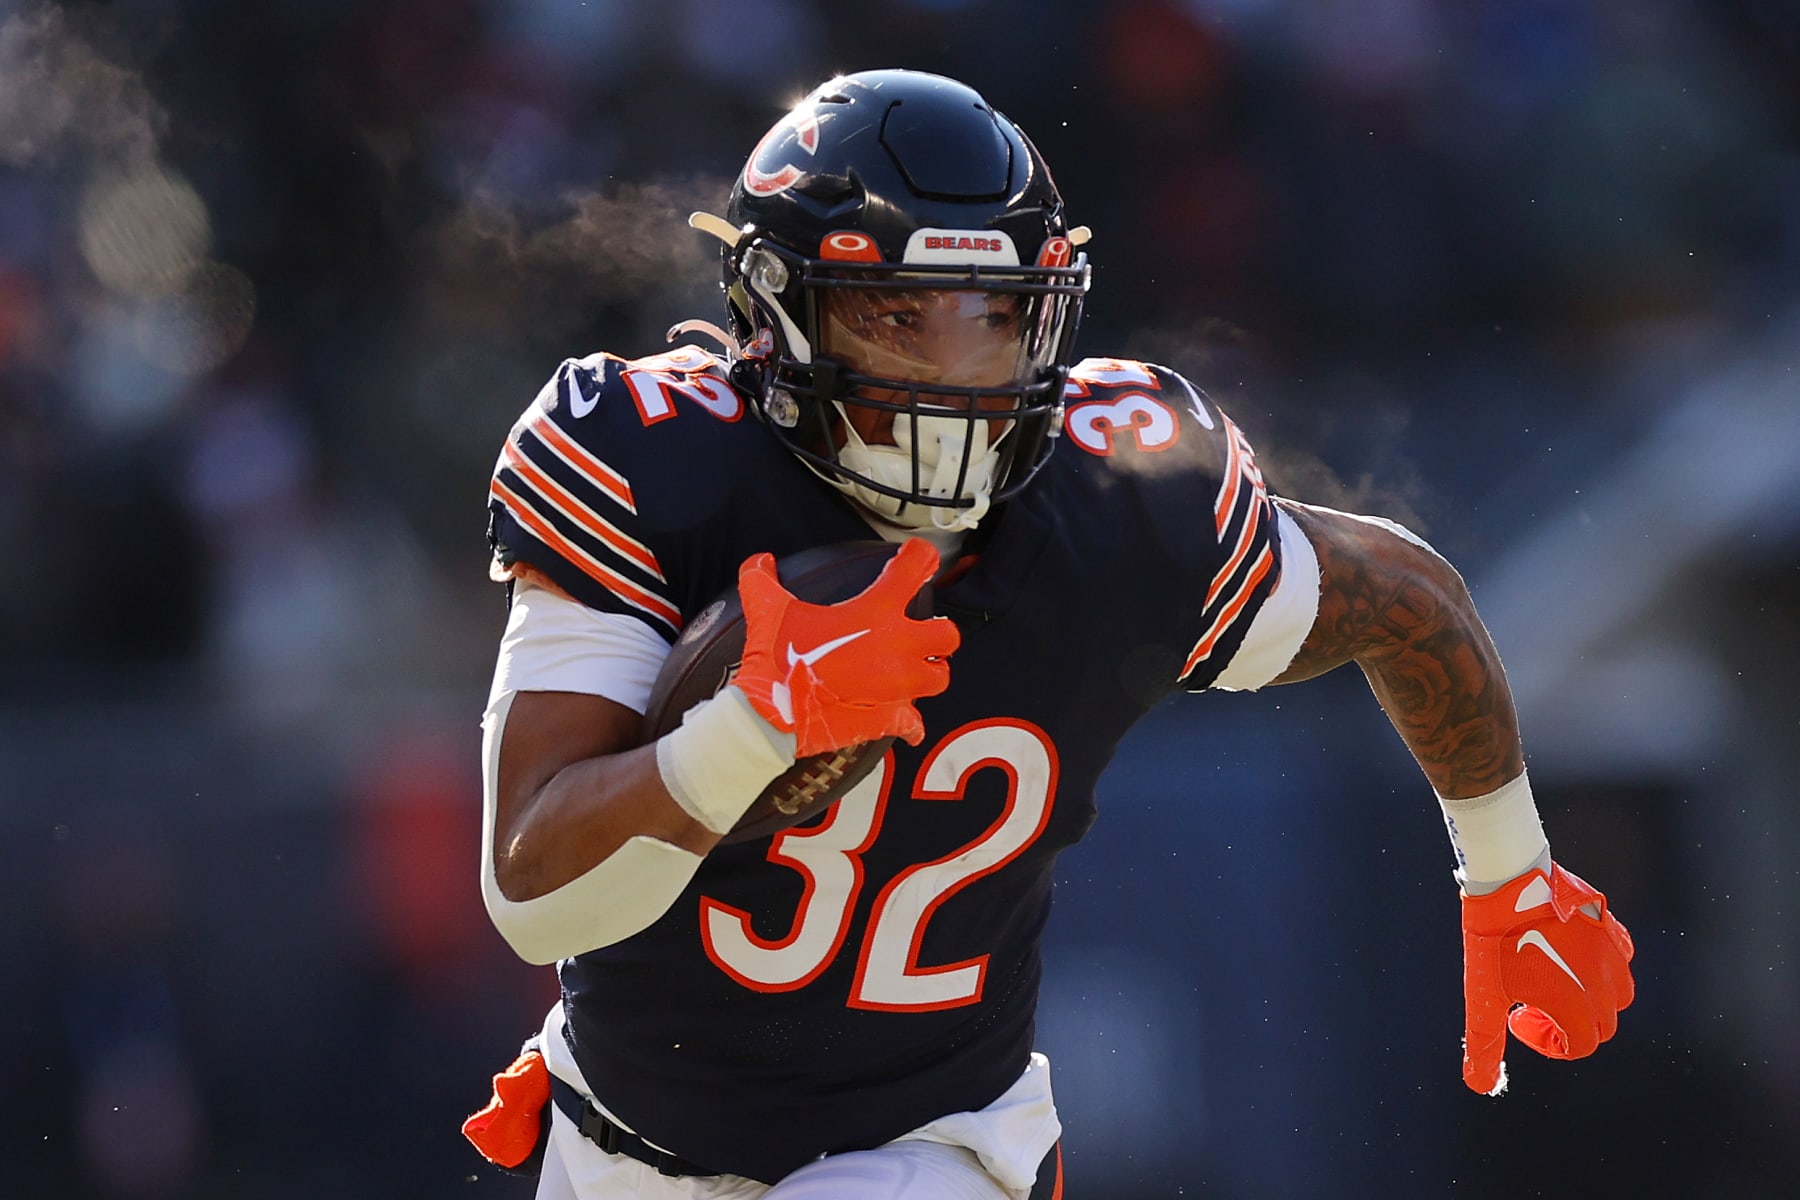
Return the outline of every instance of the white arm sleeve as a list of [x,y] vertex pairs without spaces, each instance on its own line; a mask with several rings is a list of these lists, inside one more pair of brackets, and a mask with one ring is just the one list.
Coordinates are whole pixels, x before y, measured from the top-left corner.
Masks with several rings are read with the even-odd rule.
[[1317,615],[1320,596],[1320,576],[1316,554],[1304,532],[1287,512],[1276,508],[1281,550],[1281,575],[1274,590],[1255,616],[1241,646],[1211,687],[1233,691],[1251,691],[1259,689],[1280,674],[1292,662],[1310,632]]
[[489,699],[490,708],[501,693],[523,691],[557,691],[599,695],[643,713],[660,666],[669,653],[669,645],[649,625],[633,617],[594,610],[574,600],[526,581],[516,583]]
[[647,927],[673,903],[699,866],[701,856],[651,837],[634,837],[582,876],[543,896],[524,902],[509,901],[500,891],[495,870],[494,846],[499,752],[507,714],[517,691],[561,691],[602,696],[642,712],[669,645],[644,623],[630,617],[596,611],[549,590],[522,581],[516,585],[483,725],[484,808],[481,876],[484,901],[495,927],[524,960],[541,965],[619,941]]
[[584,874],[545,895],[526,901],[509,901],[500,890],[495,869],[494,847],[499,750],[506,720],[516,692],[507,689],[489,704],[483,720],[484,808],[481,875],[483,896],[492,922],[511,947],[527,962],[544,965],[623,940],[649,926],[675,902],[700,865],[701,856],[649,836],[634,836]]

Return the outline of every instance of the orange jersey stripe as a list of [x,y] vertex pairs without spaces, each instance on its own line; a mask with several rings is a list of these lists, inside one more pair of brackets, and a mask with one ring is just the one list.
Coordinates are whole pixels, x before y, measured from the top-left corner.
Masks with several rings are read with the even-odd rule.
[[1216,574],[1203,603],[1203,608],[1211,606],[1219,591],[1234,574],[1248,553],[1262,527],[1266,501],[1266,495],[1259,480],[1254,485],[1255,496],[1250,511],[1233,552],[1225,567]]
[[1227,444],[1227,458],[1221,490],[1215,501],[1215,521],[1218,537],[1223,537],[1236,503],[1244,472],[1245,446],[1235,424],[1221,413]]
[[509,466],[542,498],[568,519],[621,555],[641,567],[661,582],[666,582],[654,553],[641,543],[629,537],[597,514],[573,494],[538,468],[509,440],[503,446],[503,454]]
[[546,415],[541,413],[525,426],[561,459],[632,513],[636,513],[634,498],[628,481],[616,471],[570,438]]
[[1248,602],[1256,587],[1273,566],[1273,547],[1265,543],[1249,577],[1219,615],[1191,653],[1180,675],[1183,679],[1210,655],[1217,641],[1230,626]]
[[1227,470],[1231,475],[1222,488],[1214,515],[1220,538],[1224,536],[1237,503],[1241,484],[1247,482],[1251,493],[1251,503],[1242,528],[1225,567],[1216,574],[1201,607],[1210,607],[1220,591],[1234,574],[1254,543],[1263,526],[1267,508],[1267,493],[1262,475],[1246,439],[1229,418],[1224,418],[1229,447]]
[[544,517],[496,478],[490,484],[490,493],[500,500],[514,518],[553,550],[626,603],[662,621],[675,631],[682,627],[681,614],[672,604],[634,584],[561,536]]

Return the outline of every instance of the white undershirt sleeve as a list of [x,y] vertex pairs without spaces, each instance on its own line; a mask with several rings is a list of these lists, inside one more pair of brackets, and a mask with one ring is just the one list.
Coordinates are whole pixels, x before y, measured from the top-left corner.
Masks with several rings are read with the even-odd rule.
[[513,602],[502,638],[489,703],[504,692],[559,691],[602,696],[643,713],[659,670],[669,651],[669,644],[643,621],[626,615],[597,611],[565,596],[525,581],[514,584]]
[[1317,615],[1320,596],[1320,576],[1316,554],[1304,532],[1286,511],[1275,509],[1281,549],[1281,573],[1275,588],[1253,619],[1243,642],[1211,687],[1231,691],[1254,691],[1273,680],[1292,662],[1310,632]]

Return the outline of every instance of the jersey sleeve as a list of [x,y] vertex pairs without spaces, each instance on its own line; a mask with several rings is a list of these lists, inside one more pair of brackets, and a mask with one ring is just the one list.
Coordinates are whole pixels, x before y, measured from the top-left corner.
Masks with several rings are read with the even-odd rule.
[[1250,623],[1240,646],[1210,686],[1221,690],[1254,691],[1275,679],[1293,662],[1316,620],[1320,596],[1320,579],[1316,554],[1302,529],[1289,514],[1276,507],[1281,566],[1276,583]]
[[1283,557],[1278,515],[1250,442],[1239,427],[1198,388],[1168,367],[1122,359],[1090,358],[1074,366],[1065,389],[1064,439],[1055,476],[1062,500],[1050,519],[1083,547],[1083,579],[1073,586],[1104,592],[1139,625],[1135,636],[1170,665],[1157,671],[1161,685],[1195,691],[1208,689],[1232,663],[1282,577]]
[[682,626],[681,612],[659,558],[648,543],[638,505],[619,410],[635,418],[635,408],[619,380],[618,361],[604,355],[565,361],[514,425],[503,446],[488,487],[489,539],[501,577],[510,576],[518,564],[530,565],[589,608],[638,617],[671,643]]
[[1198,601],[1200,633],[1188,653],[1179,677],[1182,688],[1199,691],[1211,686],[1231,663],[1282,575],[1282,549],[1277,512],[1249,442],[1237,425],[1192,385],[1179,380],[1194,396],[1195,410],[1211,428],[1217,448],[1217,484],[1203,519],[1211,525],[1215,566]]

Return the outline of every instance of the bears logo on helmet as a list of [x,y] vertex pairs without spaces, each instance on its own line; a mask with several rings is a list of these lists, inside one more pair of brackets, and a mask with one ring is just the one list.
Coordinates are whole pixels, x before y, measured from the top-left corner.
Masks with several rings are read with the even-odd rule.
[[781,167],[772,171],[763,171],[757,164],[773,149],[784,148],[788,135],[793,137],[793,144],[810,156],[817,153],[819,142],[819,122],[812,113],[796,113],[779,123],[764,135],[750,156],[743,171],[741,183],[746,192],[761,197],[773,196],[791,187],[803,177],[804,170],[783,158]]

